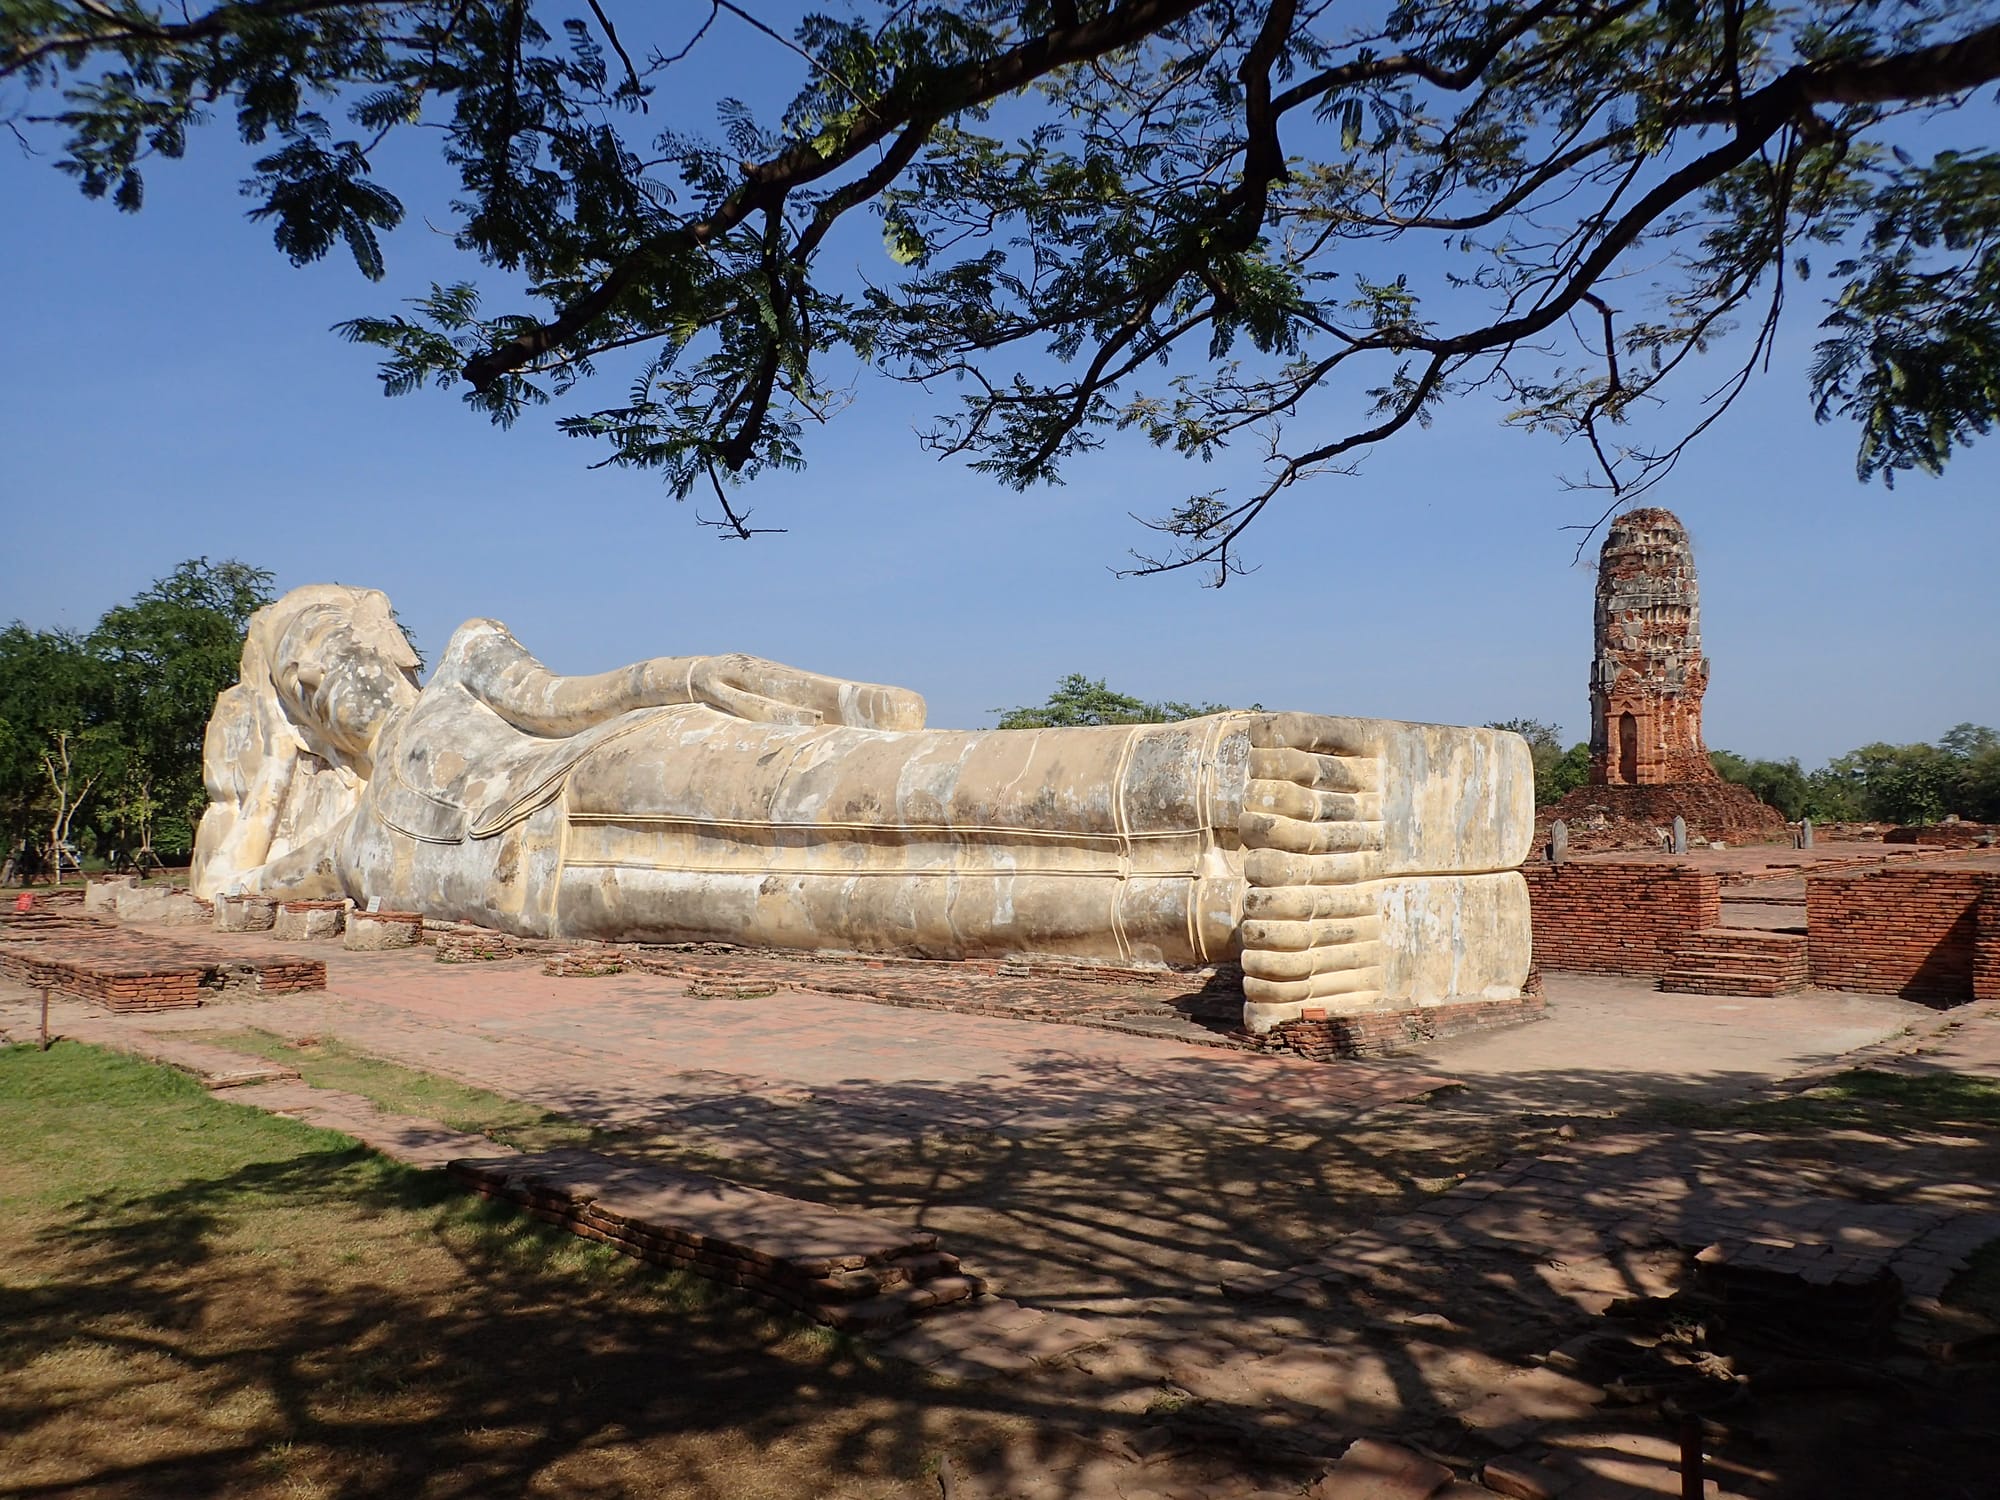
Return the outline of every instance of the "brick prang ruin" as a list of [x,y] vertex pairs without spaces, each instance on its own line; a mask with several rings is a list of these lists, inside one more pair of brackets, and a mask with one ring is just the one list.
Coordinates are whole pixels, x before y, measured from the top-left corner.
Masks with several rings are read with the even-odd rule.
[[1601,786],[1687,785],[1719,782],[1702,740],[1701,713],[1709,666],[1701,647],[1698,587],[1689,537],[1679,518],[1665,509],[1642,507],[1613,520],[1600,557],[1595,610],[1595,649],[1591,671],[1591,784]]

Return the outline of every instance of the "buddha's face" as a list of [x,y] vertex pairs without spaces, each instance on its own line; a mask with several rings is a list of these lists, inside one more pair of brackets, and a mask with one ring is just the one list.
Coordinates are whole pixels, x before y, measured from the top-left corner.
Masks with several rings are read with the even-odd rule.
[[274,684],[286,710],[314,752],[365,777],[372,773],[373,746],[387,722],[416,703],[418,660],[392,617],[386,596],[377,591],[339,589],[340,597],[312,601],[283,622],[271,653]]

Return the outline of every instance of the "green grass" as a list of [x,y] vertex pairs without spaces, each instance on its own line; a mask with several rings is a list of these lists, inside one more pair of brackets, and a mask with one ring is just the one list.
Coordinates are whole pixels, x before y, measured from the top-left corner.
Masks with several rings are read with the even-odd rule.
[[1662,1101],[1645,1112],[1652,1121],[1691,1128],[1802,1131],[1845,1128],[1898,1131],[1921,1130],[2000,1130],[2000,1083],[1978,1077],[1947,1073],[1914,1075],[1853,1068],[1809,1090],[1787,1097],[1726,1106],[1682,1101]]
[[181,1073],[67,1041],[52,1048],[0,1047],[0,1472],[6,1492],[143,1500],[160,1495],[457,1497],[531,1493],[559,1500],[670,1492],[696,1500],[770,1500],[801,1494],[917,1500],[920,1456],[966,1423],[966,1412],[912,1405],[908,1378],[823,1330],[751,1305],[713,1283],[647,1266],[464,1191],[442,1174],[401,1167],[341,1135],[210,1095]]
[[[463,1253],[499,1264],[624,1273],[632,1263],[608,1249],[540,1225],[509,1207],[476,1198],[439,1173],[408,1169],[341,1134],[224,1101],[177,1071],[75,1043],[59,1043],[44,1055],[29,1045],[0,1049],[0,1198],[13,1212],[65,1211],[73,1235],[134,1238],[134,1250],[173,1259],[232,1220],[285,1204],[292,1208],[354,1203],[371,1212],[414,1212]],[[707,1283],[696,1283],[694,1296],[707,1297]]]
[[358,1052],[334,1038],[285,1039],[264,1031],[252,1030],[207,1037],[203,1041],[296,1068],[305,1082],[317,1087],[361,1094],[388,1112],[439,1121],[453,1129],[481,1135],[525,1151],[604,1143],[616,1138],[586,1125],[496,1093]]

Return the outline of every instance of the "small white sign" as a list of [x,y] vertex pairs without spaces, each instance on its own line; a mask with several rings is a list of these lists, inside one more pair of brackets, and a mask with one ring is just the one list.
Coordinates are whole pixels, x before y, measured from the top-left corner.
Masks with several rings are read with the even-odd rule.
[[379,896],[369,897],[365,910],[369,913],[379,913],[382,907],[382,898]]

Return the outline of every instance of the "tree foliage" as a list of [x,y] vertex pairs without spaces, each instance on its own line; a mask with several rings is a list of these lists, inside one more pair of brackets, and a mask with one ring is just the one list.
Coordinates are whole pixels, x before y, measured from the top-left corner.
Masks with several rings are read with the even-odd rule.
[[1227,706],[1213,703],[1198,705],[1180,701],[1150,702],[1109,689],[1106,679],[1090,679],[1078,672],[1066,675],[1044,704],[997,710],[997,727],[1004,729],[1071,727],[1168,722],[1228,711]]
[[1967,722],[1954,727],[1934,743],[1895,745],[1879,742],[1857,748],[1806,774],[1798,761],[1749,760],[1727,751],[1711,752],[1711,761],[1724,779],[1745,786],[1792,821],[1806,816],[1828,822],[1867,821],[1925,825],[1952,814],[1976,822],[2000,822],[2000,732]]
[[54,796],[42,759],[60,745],[70,758],[69,786],[90,786],[70,829],[94,849],[151,847],[168,855],[188,852],[204,800],[201,765],[203,735],[218,694],[236,680],[248,616],[271,598],[272,574],[232,560],[214,563],[202,558],[183,563],[128,602],[108,610],[89,634],[32,630],[18,622],[0,631],[0,843],[38,845],[46,841]]
[[[1586,482],[1626,496],[1660,476],[1762,363],[1790,290],[1818,270],[1832,280],[1812,385],[1820,415],[1858,422],[1862,475],[1937,469],[2000,409],[2000,161],[1961,106],[2000,75],[2000,6],[1993,0],[1402,0],[1359,10],[1285,0],[979,0],[911,5],[865,0],[780,34],[733,0],[694,12],[587,0],[222,0],[209,9],[126,0],[0,0],[0,75],[28,85],[16,130],[52,132],[82,191],[137,210],[149,160],[181,156],[201,123],[225,115],[253,152],[245,192],[285,255],[308,262],[342,245],[370,279],[387,274],[381,237],[407,210],[374,169],[389,136],[428,130],[458,182],[452,203],[425,209],[484,270],[343,327],[380,351],[388,392],[452,386],[497,422],[621,377],[560,421],[614,464],[658,471],[676,496],[713,496],[725,535],[750,535],[734,486],[804,461],[807,426],[830,419],[858,369],[956,391],[925,440],[1014,486],[1045,482],[1121,428],[1199,459],[1250,442],[1269,470],[1246,490],[1194,492],[1151,521],[1162,537],[1139,570],[1202,564],[1225,581],[1245,530],[1287,489],[1431,418],[1443,400],[1485,391],[1518,423],[1579,444]],[[701,56],[731,29],[796,73],[792,102],[775,110],[723,99],[713,125],[690,116]],[[1727,375],[1694,375],[1694,416],[1656,430],[1654,409],[1734,322],[1749,330]]]

